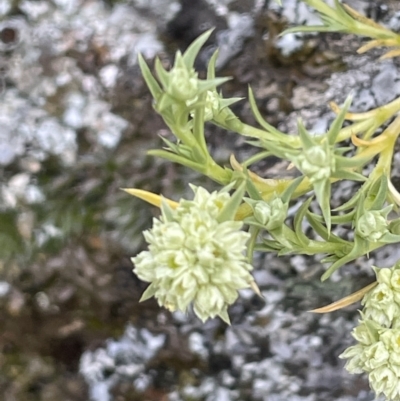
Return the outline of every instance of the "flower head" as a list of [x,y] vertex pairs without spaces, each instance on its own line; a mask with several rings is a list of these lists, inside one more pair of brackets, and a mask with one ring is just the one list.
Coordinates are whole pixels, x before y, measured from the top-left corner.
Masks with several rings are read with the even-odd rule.
[[360,325],[353,332],[353,337],[359,339],[358,334],[362,333],[367,334],[368,341],[362,342],[350,347],[342,353],[339,357],[349,359],[345,367],[350,373],[368,373],[370,385],[377,395],[384,394],[389,400],[396,401],[400,401],[400,395],[394,393],[394,389],[399,387],[399,380],[397,362],[400,356],[400,348],[399,339],[400,333],[398,329],[386,328],[377,324],[371,320],[360,321]]
[[219,316],[229,323],[227,307],[235,301],[238,296],[238,290],[249,286],[253,280],[250,272],[252,268],[244,254],[249,234],[240,230],[242,226],[241,222],[230,220],[220,221],[224,210],[231,198],[227,191],[209,193],[204,188],[192,186],[195,195],[193,200],[181,200],[175,209],[171,209],[165,202],[161,207],[162,215],[159,219],[154,219],[153,228],[143,233],[150,249],[142,252],[132,259],[135,266],[134,271],[140,279],[151,283],[141,300],[154,296],[159,304],[171,310],[186,311],[191,303],[196,314],[204,321],[211,317]]
[[348,359],[345,368],[352,373],[368,373],[370,385],[377,395],[382,394],[389,400],[400,401],[400,324],[398,316],[400,312],[400,263],[390,268],[374,268],[378,284],[364,296],[362,303],[364,307],[360,324],[353,331],[353,337],[359,342],[343,352],[339,357]]
[[366,211],[360,218],[357,222],[356,227],[356,232],[362,237],[372,242],[376,242],[380,240],[385,234],[389,232],[388,227],[388,223],[386,219],[382,214],[382,211],[373,210],[371,211]]
[[245,201],[251,206],[253,210],[254,218],[258,223],[262,225],[268,230],[274,230],[278,228],[281,228],[287,216],[288,204],[287,202],[283,202],[281,198],[280,198],[275,195],[273,198],[268,201],[245,198]]
[[335,160],[328,146],[324,146],[316,145],[307,149],[297,157],[294,161],[295,164],[310,180],[313,183],[329,179],[332,174],[335,170]]
[[167,88],[167,92],[174,98],[181,101],[187,101],[194,98],[198,92],[198,81],[197,74],[192,67],[192,69],[187,68],[183,62],[181,58],[178,58],[177,64],[170,72],[170,79],[169,84]]

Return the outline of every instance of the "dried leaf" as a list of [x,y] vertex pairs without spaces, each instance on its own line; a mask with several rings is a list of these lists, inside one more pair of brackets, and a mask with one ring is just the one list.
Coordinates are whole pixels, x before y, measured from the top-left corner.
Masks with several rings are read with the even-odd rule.
[[338,310],[346,307],[352,304],[361,300],[367,292],[368,292],[377,285],[377,282],[373,282],[367,286],[357,291],[352,294],[326,306],[308,311],[314,313],[326,313]]
[[122,188],[123,191],[127,192],[127,193],[145,201],[155,206],[160,207],[161,207],[162,201],[162,200],[166,202],[172,209],[176,209],[178,205],[178,203],[168,199],[164,198],[163,198],[159,195],[143,190],[132,188]]
[[390,51],[389,51],[380,57],[380,60],[383,60],[400,56],[400,49],[398,48]]

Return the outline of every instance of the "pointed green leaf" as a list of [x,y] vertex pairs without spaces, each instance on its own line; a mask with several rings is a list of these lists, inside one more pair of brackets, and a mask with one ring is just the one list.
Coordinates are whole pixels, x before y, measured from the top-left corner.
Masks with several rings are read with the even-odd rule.
[[232,79],[231,77],[219,77],[209,80],[199,80],[198,83],[198,93],[202,93],[208,90],[210,90],[214,89],[218,86]]
[[155,295],[157,287],[156,287],[153,283],[149,285],[142,295],[139,301],[140,302],[146,301],[147,300]]
[[264,148],[271,152],[272,154],[273,155],[279,157],[283,159],[287,159],[291,160],[293,159],[298,155],[299,151],[289,148],[282,144],[268,140],[261,139],[260,142]]
[[321,281],[324,281],[328,279],[334,272],[347,263],[348,263],[360,256],[354,249],[348,254],[344,256],[332,264],[321,277]]
[[362,193],[362,188],[360,188],[354,196],[346,202],[340,206],[332,210],[336,212],[343,211],[356,207],[355,206],[359,201],[359,199]]
[[210,59],[208,63],[207,72],[207,80],[210,80],[215,78],[216,65],[217,57],[218,59],[219,50],[217,49],[213,54]]
[[343,147],[336,147],[335,150],[335,155],[343,155],[345,153],[353,151],[353,147],[345,146],[341,146]]
[[380,242],[387,244],[398,243],[400,242],[400,235],[398,235],[390,233],[387,233],[383,235],[379,241]]
[[295,249],[291,248],[282,248],[278,253],[277,255],[280,257],[280,256],[284,256],[292,254],[294,251],[295,253]]
[[380,212],[383,217],[387,219],[388,215],[392,210],[394,205],[389,205],[384,208],[380,210],[382,211]]
[[332,224],[346,224],[351,222],[355,219],[354,218],[356,212],[357,211],[353,210],[351,212],[341,215],[331,216],[331,220]]
[[175,219],[175,213],[174,211],[163,196],[161,196],[161,210],[164,221],[165,222],[173,222]]
[[162,85],[165,91],[168,88],[169,84],[169,74],[164,68],[161,63],[160,59],[157,57],[155,60],[155,70],[158,78]]
[[304,179],[304,176],[300,176],[293,180],[292,181],[282,193],[281,196],[280,196],[283,203],[288,203],[290,200],[293,193]]
[[365,207],[365,198],[364,194],[361,194],[359,198],[359,201],[356,208],[355,207],[356,212],[355,217],[353,224],[354,227],[363,214],[364,215],[366,210]]
[[228,314],[227,310],[222,310],[218,315],[226,324],[231,325],[230,319]]
[[[293,246],[294,244],[284,235],[283,234],[281,229],[279,233],[279,230],[273,230],[269,232],[273,238],[283,246],[283,249],[291,250],[289,251],[292,252],[294,247]],[[295,245],[297,245],[298,241],[296,241]]]
[[356,181],[367,181],[366,177],[361,174],[355,172],[350,170],[338,170],[331,174],[332,179],[333,178],[342,179]]
[[206,42],[212,33],[214,29],[210,29],[198,37],[188,48],[183,55],[183,60],[187,68],[189,69],[193,68],[194,63],[197,56],[201,48]]
[[330,26],[319,25],[316,25],[312,26],[298,26],[284,30],[279,36],[282,36],[291,33],[299,33],[301,32],[305,33],[326,32],[335,32],[343,29],[340,29],[334,28]]
[[156,150],[151,150],[147,152],[147,154],[152,156],[159,157],[190,168],[194,170],[199,172],[204,173],[204,168],[203,166],[184,157],[165,150],[155,149]]
[[[333,216],[331,214],[331,223],[334,224],[344,224],[352,222],[354,218],[355,212],[355,210],[352,210],[352,211],[346,214]],[[315,220],[319,223],[321,223],[324,221],[322,217],[318,215],[311,212],[308,212],[314,220]]]
[[233,194],[229,200],[220,212],[217,217],[217,221],[221,223],[221,222],[233,220],[240,205],[243,201],[243,197],[245,192],[246,183],[244,181]]
[[190,129],[190,124],[188,124],[184,127],[180,126],[169,119],[167,120],[164,115],[162,117],[171,131],[178,140],[190,148],[194,147],[196,146],[196,142]]
[[324,281],[330,277],[334,272],[345,264],[350,262],[363,255],[368,252],[368,242],[357,235],[355,235],[353,250],[332,264],[322,276],[320,281]]
[[178,154],[179,152],[179,145],[176,144],[172,142],[166,138],[160,135],[161,140],[167,145],[167,149],[173,152]]
[[331,30],[331,32],[350,32],[349,28],[344,24],[336,17],[332,18],[329,16],[321,15],[321,19],[324,25],[325,26],[329,27]]
[[255,99],[254,94],[250,86],[248,91],[249,95],[249,100],[252,112],[256,120],[260,125],[263,128],[275,137],[276,139],[284,142],[286,146],[290,146],[293,141],[293,138],[281,132],[264,120],[256,104],[256,100]]
[[380,210],[384,207],[383,206],[386,201],[388,194],[388,180],[386,176],[382,175],[378,181],[378,191],[376,194],[375,198],[369,208],[371,210]]
[[321,15],[322,16],[328,16],[333,19],[336,15],[336,10],[326,3],[325,0],[302,0],[312,8],[318,11]]
[[337,242],[339,241],[335,241],[335,236],[330,233],[328,233],[328,231],[325,226],[321,224],[321,223],[314,219],[313,219],[309,213],[307,213],[307,219],[309,223],[315,232],[323,239],[328,242]]
[[[170,108],[174,105],[182,104],[181,105],[182,109],[186,109],[186,105],[182,102],[177,101],[179,100],[173,98],[167,93],[163,92],[162,94],[157,100],[156,104],[154,105],[155,109],[158,113],[163,115],[166,114],[168,108]],[[169,118],[171,118],[171,116],[174,123],[176,119],[177,118],[173,118],[174,117],[173,115],[169,113]]]
[[[265,230],[265,226],[254,218],[253,216],[249,216],[251,217],[246,217],[243,221],[243,223],[248,225],[254,227],[264,230]],[[243,200],[246,201],[246,198]]]
[[232,98],[224,99],[222,98],[220,99],[219,104],[220,110],[221,110],[232,105],[233,104],[238,102],[244,99],[243,97],[236,97]]
[[316,141],[312,137],[308,132],[300,119],[297,120],[298,134],[299,136],[304,150],[307,150],[317,145]]
[[258,200],[263,200],[263,199],[259,191],[250,178],[248,174],[248,172],[246,168],[244,166],[243,171],[247,177],[246,184],[246,190],[249,195],[251,199]]
[[[321,220],[320,216],[317,215],[309,211],[308,211],[306,215],[308,221],[311,226],[318,235],[326,241],[329,242],[341,243],[341,244],[345,245],[349,244],[349,242],[331,233],[329,233],[325,226],[321,224]],[[336,216],[332,217],[332,221],[333,219],[338,216]]]
[[280,250],[282,248],[280,244],[273,240],[265,239],[263,239],[263,244],[256,244],[254,248],[256,250],[254,251],[267,252],[276,252]]
[[396,235],[400,235],[400,218],[397,218],[397,219],[390,221],[389,226],[389,231],[394,234]]
[[247,248],[246,255],[250,264],[254,263],[253,262],[254,248],[256,244],[256,241],[258,237],[260,230],[259,228],[255,227],[251,227],[249,228],[250,238],[247,243]]
[[223,187],[220,191],[221,193],[224,192],[229,192],[234,189],[237,184],[237,180],[233,181]]
[[352,101],[352,95],[348,96],[340,112],[331,125],[329,130],[326,135],[328,139],[328,141],[330,145],[334,145],[336,141],[336,139],[343,125],[345,118],[346,113],[347,113]]
[[[262,151],[264,152],[260,152],[252,156],[248,159],[242,163],[243,168],[244,167],[247,167],[261,160],[265,159],[270,156],[271,156],[271,152],[267,151]],[[246,141],[246,143],[252,143],[256,141],[254,141]],[[258,146],[253,144],[252,146]]]
[[303,232],[302,223],[309,207],[312,201],[312,197],[311,197],[304,202],[297,212],[294,218],[294,230],[297,237],[300,243],[305,247],[307,247],[310,240]]
[[335,155],[336,165],[338,169],[353,168],[359,168],[364,166],[370,159],[371,161],[371,157],[359,158],[361,157],[351,157],[341,156],[337,154],[337,149],[335,149]]
[[[291,245],[289,246],[294,249],[294,247],[303,246],[300,242],[296,233],[285,224],[283,224],[282,227],[277,229],[272,232],[275,236],[275,232],[281,233],[280,235],[290,241],[290,242],[287,243]],[[281,243],[284,244],[284,242]]]
[[329,180],[325,180],[314,183],[313,185],[316,198],[321,209],[322,214],[324,219],[329,234],[331,230],[331,212],[330,208],[331,188],[331,184]]
[[[197,145],[193,147],[193,150],[196,150],[198,155],[200,155],[203,161],[206,165],[206,161],[208,153],[207,145],[204,134],[204,119],[205,111],[204,106],[199,105],[199,106],[195,108],[193,122],[193,136],[196,141]],[[204,100],[205,95],[200,95],[202,99],[200,100]]]
[[341,4],[338,0],[335,0],[335,9],[337,13],[338,19],[341,22],[345,22],[346,24],[349,28],[353,26],[356,22],[345,10]]
[[138,56],[138,60],[140,69],[144,79],[154,99],[157,100],[161,96],[163,92],[161,88],[153,76],[147,64],[144,60],[141,54],[139,52]]
[[340,259],[340,258],[335,255],[330,255],[326,257],[321,260],[321,263],[331,263],[335,262]]

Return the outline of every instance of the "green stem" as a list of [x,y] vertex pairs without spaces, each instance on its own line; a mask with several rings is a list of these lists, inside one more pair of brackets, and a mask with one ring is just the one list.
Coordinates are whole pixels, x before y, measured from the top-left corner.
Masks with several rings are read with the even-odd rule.
[[216,182],[224,186],[230,183],[231,181],[233,171],[232,170],[228,168],[224,168],[218,165],[210,156],[206,166],[199,172],[203,172],[202,173]]
[[[201,104],[200,106],[196,107],[194,112],[193,131],[193,135],[197,143],[200,148],[203,155],[208,155],[209,153],[207,147],[207,145],[204,134],[204,113],[205,115],[204,105]],[[202,100],[204,101],[205,95],[204,93],[202,96]]]

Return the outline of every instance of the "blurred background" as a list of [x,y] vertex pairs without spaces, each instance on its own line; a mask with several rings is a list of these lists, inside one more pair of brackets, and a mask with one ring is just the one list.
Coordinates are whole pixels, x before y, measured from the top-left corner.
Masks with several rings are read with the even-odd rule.
[[[188,182],[214,189],[213,183],[182,167],[146,156],[146,150],[162,147],[160,136],[172,136],[152,108],[151,98],[137,67],[137,52],[141,52],[151,65],[156,54],[168,65],[177,49],[184,50],[196,37],[211,27],[217,28],[196,62],[201,74],[212,52],[219,46],[218,75],[233,77],[223,88],[225,97],[247,96],[248,84],[254,89],[261,113],[271,124],[294,134],[296,119],[301,116],[311,131],[324,132],[333,116],[327,105],[331,100],[341,103],[352,89],[355,93],[354,111],[365,111],[400,96],[400,71],[395,61],[376,63],[377,54],[354,56],[362,40],[337,34],[277,37],[288,24],[316,24],[319,17],[297,0],[283,0],[283,10],[272,0],[0,0],[0,398],[5,401],[332,401],[372,400],[365,377],[349,376],[337,356],[351,343],[350,331],[357,321],[357,306],[319,317],[305,311],[331,302],[372,281],[370,266],[379,260],[380,266],[393,264],[400,257],[397,249],[389,248],[343,269],[322,286],[319,278],[324,269],[317,259],[298,256],[277,259],[274,255],[257,255],[254,275],[265,299],[243,290],[240,300],[230,309],[232,327],[217,319],[202,324],[196,318],[160,309],[153,300],[137,303],[146,285],[133,275],[130,258],[146,247],[141,234],[159,211],[119,190],[123,187],[135,187],[159,193],[175,200],[189,195]],[[253,152],[242,138],[213,126],[206,126],[210,149],[217,161],[225,165],[233,151],[239,161]],[[398,1],[348,0],[349,5],[394,29],[400,30],[400,6]],[[270,158],[256,167],[259,174],[267,177],[284,176],[286,165]],[[255,124],[246,100],[232,107],[244,122]],[[335,190],[333,202],[340,203],[355,189],[346,182]],[[394,183],[400,176],[398,162],[394,167]]]

